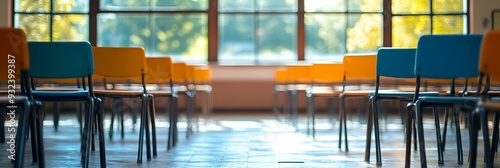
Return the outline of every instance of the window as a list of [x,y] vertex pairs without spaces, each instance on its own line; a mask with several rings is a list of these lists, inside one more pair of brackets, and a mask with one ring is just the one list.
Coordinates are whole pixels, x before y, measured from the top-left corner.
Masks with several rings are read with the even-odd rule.
[[467,34],[467,2],[463,0],[416,0],[409,3],[404,0],[392,0],[392,46],[399,47],[416,47],[418,39],[421,35],[428,34]]
[[24,29],[26,31],[28,40],[33,41],[85,41],[89,40],[89,9],[88,0],[14,0],[14,26]]
[[[29,41],[89,41],[96,46],[138,46],[144,48],[148,56],[171,56],[176,61],[185,61],[193,63],[203,63],[209,60],[216,60],[221,63],[268,64],[292,63],[301,60],[311,62],[340,60],[345,53],[374,53],[381,46],[408,47],[415,47],[420,36],[426,34],[468,34],[468,0],[415,0],[410,3],[405,0],[102,0],[98,1],[84,0],[13,0],[13,25],[26,30]],[[383,10],[388,6],[392,10]]]
[[202,62],[207,60],[208,53],[207,24],[207,18],[208,0],[185,0],[181,1],[173,0],[151,1],[100,1],[100,11],[97,15],[97,46],[137,46],[144,47],[148,56],[171,56],[174,61],[179,61]]
[[218,58],[220,62],[252,62],[256,63],[283,62],[292,62],[297,60],[297,0],[246,0],[219,0],[219,13],[218,17],[219,21],[219,54]]
[[321,0],[307,0],[305,3],[305,34],[306,38],[305,51],[305,59],[308,61],[321,61],[341,58],[345,53],[354,53],[375,52],[378,48],[382,46],[383,29],[382,14],[382,0],[354,0],[350,1],[340,0],[327,1]]

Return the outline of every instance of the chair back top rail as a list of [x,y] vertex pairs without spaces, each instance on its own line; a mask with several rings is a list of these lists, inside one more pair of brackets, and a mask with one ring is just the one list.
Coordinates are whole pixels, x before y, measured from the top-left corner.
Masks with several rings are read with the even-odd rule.
[[164,84],[168,84],[172,78],[173,67],[172,66],[172,59],[169,57],[148,57],[146,58],[147,64],[147,69],[146,81],[149,83],[155,83],[160,84],[160,83]]
[[88,77],[94,73],[94,63],[92,49],[90,43],[81,41],[83,42],[28,42],[28,46],[30,55],[30,69],[28,73],[30,77],[41,78],[75,78]]
[[362,55],[345,55],[343,59],[344,69],[344,74],[345,80],[375,80],[376,78],[376,54],[364,54]]
[[344,65],[340,63],[317,63],[313,64],[312,69],[314,83],[337,83],[342,82],[344,73]]
[[105,78],[109,78],[126,79],[124,78],[137,79],[141,77],[147,73],[147,63],[144,49],[139,47],[93,47],[93,50],[96,70],[95,71],[96,74]]
[[[25,32],[21,29],[16,28],[12,28],[0,27],[0,53],[4,58],[0,59],[0,66],[8,68],[0,72],[0,81],[6,81],[10,79],[20,80],[21,76],[20,75],[20,71],[26,71],[30,68],[29,55],[27,40]],[[9,72],[8,69],[12,69],[14,71]],[[9,74],[15,75],[9,78]]]
[[492,83],[499,84],[500,82],[500,31],[490,31],[485,34],[485,35],[482,42],[480,58],[479,63],[479,72],[482,74],[490,75],[490,82]]
[[174,62],[173,65],[173,73],[172,75],[174,83],[184,85],[188,84],[187,69],[187,64],[184,62]]
[[380,48],[377,54],[377,60],[376,71],[377,75],[382,76],[398,78],[414,78],[415,76],[414,69],[416,48]]
[[477,77],[479,73],[478,70],[478,63],[481,44],[483,35],[422,35],[419,40],[417,46],[415,66],[415,74],[423,78],[436,78],[445,79],[466,78]]

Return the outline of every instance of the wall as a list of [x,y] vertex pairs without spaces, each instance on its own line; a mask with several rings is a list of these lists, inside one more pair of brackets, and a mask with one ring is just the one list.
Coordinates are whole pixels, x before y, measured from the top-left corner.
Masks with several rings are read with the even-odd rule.
[[7,27],[11,25],[11,16],[11,0],[3,0],[5,1],[0,1],[0,26]]
[[491,18],[491,14],[492,10],[496,9],[500,9],[500,0],[470,0],[471,9],[471,13],[470,17],[472,22],[471,25],[471,33],[478,34],[482,34],[491,29],[491,25],[492,23]]

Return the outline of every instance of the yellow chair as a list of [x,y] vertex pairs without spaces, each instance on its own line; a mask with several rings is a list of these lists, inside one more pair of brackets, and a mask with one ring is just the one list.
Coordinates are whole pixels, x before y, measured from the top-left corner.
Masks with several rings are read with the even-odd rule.
[[290,82],[287,88],[287,96],[285,111],[285,115],[287,120],[296,128],[298,127],[298,112],[299,114],[298,105],[298,96],[299,92],[304,92],[311,86],[312,82],[312,64],[297,64],[299,65],[294,65],[289,68],[287,77]]
[[[194,104],[195,94],[193,82],[193,72],[191,68],[187,64],[183,62],[173,62],[173,81],[174,85],[173,89],[178,92],[179,95],[185,95],[186,105],[186,114],[187,128],[186,137],[189,138],[192,133],[192,116],[194,112]],[[177,132],[174,132],[174,138],[173,136],[174,146],[177,142]],[[175,116],[174,120],[178,120],[178,116]]]
[[[138,98],[142,100],[141,107],[141,116],[139,133],[138,154],[137,162],[142,163],[143,142],[144,134],[146,137],[146,151],[147,159],[151,160],[150,138],[153,138],[153,156],[156,156],[156,139],[155,116],[153,96],[147,92],[146,85],[147,64],[144,48],[126,47],[93,47],[95,70],[95,74],[101,76],[108,81],[121,81],[125,79],[130,79],[127,81],[134,81],[139,80],[140,89],[129,89],[125,88],[122,90],[117,89],[111,90],[102,89],[102,90],[95,89],[94,91],[95,95],[99,97]],[[150,117],[151,125],[149,124],[148,117]],[[150,129],[151,127],[152,137],[150,137]]]
[[204,115],[207,120],[210,116],[212,112],[212,84],[211,86],[212,78],[212,69],[208,66],[195,66],[194,69],[194,77],[195,77],[194,81],[196,85],[195,86],[197,92],[203,93],[203,95],[200,95],[201,111],[203,115],[204,113]]
[[[361,84],[366,84],[373,85],[376,78],[376,54],[367,54],[365,55],[345,55],[343,59],[344,71],[342,92],[339,96],[340,115],[339,134],[339,148],[341,148],[342,138],[342,133],[344,130],[345,146],[345,150],[348,151],[347,126],[346,122],[347,118],[346,116],[345,99],[348,98],[362,98],[367,99],[370,93],[374,91],[371,87],[366,89],[362,88]],[[350,89],[347,85],[352,85],[354,84],[358,84],[358,86],[354,86],[354,89]]]
[[[498,146],[499,132],[500,108],[500,100],[493,98],[489,95],[491,83],[500,83],[500,56],[499,58],[500,50],[497,44],[500,44],[500,31],[490,31],[485,34],[482,43],[478,69],[480,73],[478,95],[482,97],[473,113],[472,127],[471,129],[470,164],[472,167],[476,166],[477,149],[478,139],[478,133],[480,126],[483,132],[484,152],[486,167],[491,168],[494,166],[494,157]],[[494,111],[493,132],[492,143],[490,142],[488,120],[488,112]]]
[[279,106],[280,106],[279,97],[279,93],[283,92],[286,93],[288,84],[291,83],[288,79],[288,71],[289,67],[279,67],[275,69],[274,80],[275,78],[275,85],[273,89],[273,111],[276,119],[279,120],[281,114]]
[[[37,122],[36,114],[33,112],[36,104],[36,108],[40,108],[39,102],[35,103],[30,95],[31,90],[26,78],[30,66],[27,40],[25,32],[21,29],[0,27],[0,54],[7,58],[0,59],[0,63],[6,70],[2,71],[0,77],[0,82],[7,84],[7,90],[0,91],[0,107],[7,108],[9,114],[12,111],[17,112],[19,115],[18,125],[16,133],[16,137],[23,137],[9,140],[15,140],[15,158],[10,158],[15,160],[15,167],[22,167],[24,159],[24,153],[27,129],[31,131],[32,152],[33,158],[33,162],[39,162],[38,167],[43,167],[38,160],[37,135],[36,130],[36,126],[41,124]],[[2,123],[0,126],[0,143],[6,143],[5,126],[3,122],[5,119],[5,114],[0,114],[0,120]],[[12,106],[22,107],[22,111],[17,111]],[[31,125],[31,129],[27,127]],[[8,95],[13,95],[13,97]]]
[[344,69],[343,64],[337,63],[318,63],[312,65],[312,79],[313,83],[311,87],[306,91],[308,116],[307,119],[307,135],[310,131],[310,120],[312,125],[311,132],[313,139],[315,138],[315,97],[331,98],[330,102],[333,110],[333,98],[339,96],[342,91],[335,88],[340,85],[343,80]]
[[147,70],[146,80],[148,84],[155,84],[155,89],[148,89],[148,93],[153,95],[155,97],[167,97],[169,100],[167,113],[169,114],[169,133],[168,138],[167,149],[171,149],[174,144],[173,139],[176,135],[173,134],[177,131],[177,120],[175,120],[178,111],[177,108],[178,94],[173,88],[173,80],[172,76],[173,72],[173,65],[171,57],[147,57],[146,62],[147,60],[148,72]]

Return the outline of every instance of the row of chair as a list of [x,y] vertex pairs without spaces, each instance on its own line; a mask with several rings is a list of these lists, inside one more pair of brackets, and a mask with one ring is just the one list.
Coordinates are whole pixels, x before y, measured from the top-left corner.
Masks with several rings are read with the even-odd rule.
[[[31,130],[33,161],[38,163],[40,167],[44,167],[43,140],[43,113],[41,108],[42,102],[61,102],[65,101],[84,102],[86,109],[85,121],[81,130],[82,136],[82,167],[89,167],[89,153],[94,142],[94,132],[98,132],[101,168],[106,166],[106,160],[103,121],[104,119],[102,98],[110,98],[119,102],[124,98],[133,98],[141,100],[139,137],[137,162],[142,162],[144,135],[146,139],[146,151],[147,159],[151,160],[151,149],[153,156],[157,156],[156,141],[155,108],[155,97],[169,97],[168,109],[169,117],[169,132],[167,149],[175,146],[177,139],[177,102],[178,94],[186,95],[187,107],[188,135],[192,133],[192,125],[197,123],[197,114],[194,102],[196,90],[211,94],[210,79],[210,69],[206,67],[200,67],[188,66],[184,63],[173,63],[170,57],[146,57],[143,48],[135,47],[93,47],[87,42],[27,42],[25,33],[22,29],[6,28],[0,28],[0,40],[2,44],[2,55],[8,55],[8,59],[2,59],[1,63],[12,69],[8,74],[4,74],[0,79],[16,85],[2,95],[0,100],[3,107],[7,106],[8,109],[14,105],[22,106],[24,111],[20,114],[17,134],[15,163],[15,167],[23,167],[24,141],[27,131]],[[75,83],[73,88],[67,86],[48,88],[37,83],[47,80],[63,81],[66,79],[74,79]],[[122,114],[121,118],[123,123],[123,113],[119,107],[113,114]],[[205,107],[208,111],[210,107],[208,103]],[[112,125],[109,136],[112,136]]]
[[[306,95],[308,99],[308,127],[307,131],[309,134],[309,117],[312,122],[312,136],[315,137],[314,120],[314,97],[320,97],[339,98],[340,117],[339,148],[341,147],[342,135],[344,135],[346,152],[348,150],[346,120],[345,99],[352,97],[370,98],[370,109],[367,127],[365,161],[370,162],[371,134],[375,125],[376,164],[382,164],[380,146],[379,124],[378,120],[379,102],[386,100],[395,100],[403,102],[409,102],[404,118],[406,131],[406,167],[410,167],[412,131],[418,140],[419,144],[421,166],[426,168],[425,142],[423,130],[422,109],[428,107],[432,108],[435,122],[438,158],[438,163],[444,163],[443,156],[447,123],[448,109],[446,112],[445,129],[442,137],[438,112],[438,107],[450,109],[455,120],[458,163],[463,163],[460,127],[457,115],[459,110],[465,111],[469,115],[476,106],[476,102],[480,102],[472,117],[467,120],[471,125],[471,144],[470,165],[474,167],[475,163],[477,140],[477,129],[482,122],[485,145],[486,166],[492,168],[493,155],[498,143],[498,115],[495,116],[493,143],[493,148],[490,147],[485,109],[493,109],[498,110],[498,104],[487,100],[496,94],[488,89],[491,83],[498,83],[495,73],[500,73],[500,69],[493,69],[499,61],[500,57],[496,56],[500,51],[494,45],[500,43],[500,32],[489,32],[485,36],[479,35],[425,35],[420,38],[417,48],[381,48],[376,55],[345,55],[342,63],[324,64],[313,64],[307,68],[302,65],[276,69],[276,79],[278,84],[274,92],[287,91],[291,97],[297,92],[297,83],[306,84]],[[296,114],[296,103],[295,98],[290,98],[285,109],[291,108],[288,113]],[[429,89],[427,83],[448,83],[449,87],[441,87],[437,89]],[[322,84],[325,80],[329,87],[317,87],[318,82]],[[382,81],[390,81],[393,85],[381,85]],[[403,87],[399,84],[412,84],[413,88]],[[475,90],[470,90],[471,83],[478,85]],[[358,85],[353,91],[347,85]],[[279,114],[277,106],[275,106],[275,114]],[[363,87],[364,85],[374,86],[376,87]],[[415,140],[415,150],[417,145]]]

